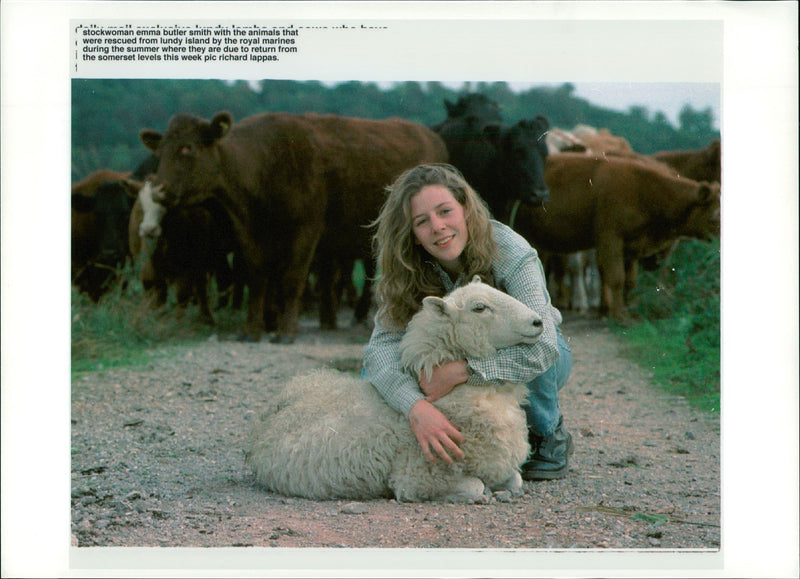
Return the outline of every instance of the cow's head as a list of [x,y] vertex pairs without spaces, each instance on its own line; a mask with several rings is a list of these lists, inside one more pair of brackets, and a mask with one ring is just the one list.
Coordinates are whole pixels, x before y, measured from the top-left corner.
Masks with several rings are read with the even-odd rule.
[[515,201],[519,200],[537,206],[543,204],[550,194],[544,179],[544,168],[548,150],[545,138],[550,124],[544,116],[538,116],[532,120],[523,120],[508,128],[504,128],[497,136],[500,153],[501,174],[510,199]]
[[113,267],[124,262],[128,251],[127,238],[127,231],[132,201],[121,181],[115,180],[99,184],[93,195],[89,196],[79,193],[73,193],[71,201],[73,212],[92,215],[97,241],[97,253],[92,260],[96,263]]
[[477,93],[472,93],[461,96],[455,104],[445,98],[444,103],[447,113],[449,119],[469,117],[474,117],[484,123],[502,123],[502,118],[500,108],[498,104],[485,95]]
[[157,155],[159,160],[156,178],[165,188],[164,203],[168,205],[178,203],[191,203],[211,196],[222,179],[218,146],[218,142],[227,135],[233,123],[233,116],[227,112],[218,112],[211,121],[187,114],[178,114],[173,116],[164,135],[150,129],[145,129],[140,132],[140,139],[146,147]]
[[721,181],[721,144],[719,139],[713,139],[705,149],[705,162],[712,180],[719,182]]
[[90,249],[78,271],[73,270],[73,281],[81,290],[89,295],[92,300],[97,301],[109,290],[118,276],[119,268],[123,265],[128,253],[128,241],[127,232],[132,200],[119,180],[111,180],[98,185],[91,196],[75,191],[71,199],[73,214],[86,216],[91,224],[89,230],[90,241],[86,240]]
[[719,183],[700,182],[697,186],[696,200],[689,211],[685,226],[685,234],[701,239],[719,238],[721,229],[721,200]]

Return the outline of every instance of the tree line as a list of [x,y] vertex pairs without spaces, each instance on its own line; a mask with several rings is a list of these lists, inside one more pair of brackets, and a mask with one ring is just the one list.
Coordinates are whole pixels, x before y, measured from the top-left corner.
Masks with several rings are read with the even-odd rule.
[[624,112],[599,107],[574,94],[574,86],[569,82],[556,87],[535,87],[516,93],[504,82],[486,82],[464,83],[458,90],[436,82],[401,82],[384,89],[376,83],[353,81],[329,86],[317,81],[268,80],[256,82],[211,80],[74,79],[72,83],[72,179],[74,183],[99,167],[127,171],[133,169],[148,155],[137,136],[142,127],[165,130],[169,117],[178,112],[190,113],[209,118],[221,110],[229,110],[237,120],[261,112],[315,112],[378,119],[396,116],[431,126],[445,119],[444,99],[454,101],[465,92],[482,92],[500,105],[506,124],[544,114],[552,126],[569,130],[579,124],[603,128],[628,139],[635,151],[646,155],[662,150],[702,148],[719,136],[711,109],[697,110],[686,104],[680,113],[678,128],[672,125],[663,112],[635,106]]

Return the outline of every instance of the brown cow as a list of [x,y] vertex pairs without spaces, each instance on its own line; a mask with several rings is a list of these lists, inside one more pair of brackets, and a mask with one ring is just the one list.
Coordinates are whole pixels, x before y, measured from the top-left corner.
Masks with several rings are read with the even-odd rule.
[[544,176],[552,195],[544,208],[521,207],[514,227],[536,247],[545,251],[570,252],[595,248],[602,282],[601,305],[616,320],[623,321],[627,316],[624,294],[635,282],[635,272],[637,260],[668,247],[679,237],[707,238],[720,235],[720,200],[719,185],[678,178],[655,166],[622,157],[593,158],[581,153],[562,153],[548,157]]
[[674,168],[681,176],[698,181],[721,182],[721,148],[719,139],[715,139],[704,148],[695,150],[686,150],[664,151],[655,153],[652,157]]
[[604,154],[623,155],[632,154],[633,150],[629,142],[623,137],[612,134],[609,130],[604,128],[599,130],[593,127],[585,125],[578,125],[572,129],[572,134],[585,146],[587,151],[599,154]]
[[344,263],[350,255],[332,259],[337,252],[351,252],[370,260],[370,232],[364,226],[376,217],[385,198],[385,188],[402,171],[423,162],[446,162],[446,146],[434,132],[420,124],[398,119],[380,121],[340,117],[332,115],[269,113],[252,116],[234,124],[230,113],[220,112],[210,121],[184,113],[173,116],[164,135],[145,129],[139,135],[144,144],[159,156],[157,180],[166,187],[165,204],[191,205],[209,197],[216,197],[230,217],[249,270],[249,304],[244,339],[258,340],[263,330],[264,310],[268,287],[282,308],[278,315],[276,341],[291,342],[296,337],[300,301],[315,251],[321,263]]

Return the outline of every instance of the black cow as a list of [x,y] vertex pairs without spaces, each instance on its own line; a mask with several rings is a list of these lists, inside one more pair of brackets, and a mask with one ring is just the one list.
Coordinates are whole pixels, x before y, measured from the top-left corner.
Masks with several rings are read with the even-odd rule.
[[493,123],[502,124],[502,117],[499,105],[494,101],[482,94],[478,93],[472,93],[460,96],[458,100],[455,104],[447,99],[443,100],[447,115],[447,119],[438,125],[432,128],[437,131],[449,120],[456,119],[474,118],[484,124],[489,124]]
[[129,174],[100,169],[72,187],[72,245],[71,249],[72,281],[79,289],[97,303],[117,279],[119,267],[123,266],[128,255],[127,230],[130,211],[133,201],[121,181]]
[[540,206],[547,198],[548,193],[544,178],[544,164],[548,152],[544,137],[549,127],[548,121],[540,115],[533,120],[523,120],[510,127],[501,123],[499,106],[483,95],[471,94],[461,97],[457,103],[444,102],[449,117],[434,128],[446,143],[451,164],[458,168],[470,184],[484,198],[497,220],[508,221],[515,200]]
[[223,307],[223,299],[230,302],[232,297],[234,307],[240,307],[244,275],[228,261],[229,254],[238,254],[231,221],[216,198],[209,198],[196,205],[165,207],[158,202],[162,191],[148,180],[138,191],[138,198],[131,213],[129,228],[129,243],[132,254],[141,261],[139,277],[150,304],[157,307],[166,304],[169,285],[175,283],[178,307],[184,309],[192,298],[196,299],[202,320],[213,325],[214,321],[208,298],[208,286],[211,278],[216,277],[220,300],[219,306]]
[[523,120],[512,126],[508,127],[495,123],[485,123],[477,117],[469,117],[447,120],[438,127],[438,132],[447,145],[451,164],[460,170],[469,183],[484,199],[497,219],[504,221],[508,219],[513,202],[517,200],[540,206],[547,199],[548,191],[543,176],[547,150],[544,137],[549,127],[548,121],[540,116],[531,121]]
[[133,172],[120,172],[108,169],[97,170],[71,187],[71,204],[72,208],[71,223],[71,259],[72,279],[77,288],[96,302],[110,289],[119,277],[119,269],[124,265],[129,254],[128,237],[128,221],[141,181],[157,168],[158,158],[150,154]]

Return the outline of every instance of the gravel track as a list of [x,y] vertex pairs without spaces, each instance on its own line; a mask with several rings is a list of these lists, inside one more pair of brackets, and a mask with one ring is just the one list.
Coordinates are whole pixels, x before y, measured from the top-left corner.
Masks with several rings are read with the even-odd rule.
[[576,445],[568,477],[559,481],[525,483],[525,494],[516,498],[500,492],[478,504],[399,503],[393,500],[351,501],[313,501],[276,495],[258,488],[243,462],[243,435],[261,407],[288,376],[322,364],[357,372],[369,330],[360,327],[320,332],[311,319],[304,319],[298,339],[293,345],[247,344],[215,337],[202,344],[158,349],[145,367],[115,369],[77,376],[72,383],[72,542],[79,547],[106,546],[149,547],[413,548],[482,549],[593,549],[718,550],[720,545],[720,431],[718,417],[694,410],[682,398],[665,394],[652,384],[648,373],[622,355],[624,344],[598,320],[568,315],[563,328],[574,355],[572,378],[562,392],[562,409]]

